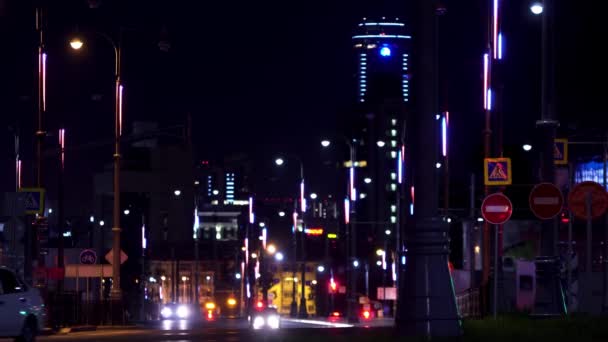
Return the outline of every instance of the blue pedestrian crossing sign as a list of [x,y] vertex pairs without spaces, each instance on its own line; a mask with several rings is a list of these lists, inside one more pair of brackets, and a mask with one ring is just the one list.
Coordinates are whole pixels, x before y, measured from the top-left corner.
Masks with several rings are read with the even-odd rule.
[[37,214],[41,215],[44,213],[45,195],[45,190],[42,188],[20,188],[19,193],[21,194],[24,205],[24,213],[32,215]]
[[554,163],[557,165],[567,165],[568,163],[568,139],[555,139],[554,148]]
[[503,185],[512,185],[511,158],[484,158],[484,184],[488,186]]

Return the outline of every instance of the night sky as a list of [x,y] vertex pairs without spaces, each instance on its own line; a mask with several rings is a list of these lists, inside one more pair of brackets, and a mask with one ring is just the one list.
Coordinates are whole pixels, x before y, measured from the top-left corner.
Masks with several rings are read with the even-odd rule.
[[[305,1],[221,2],[195,1],[99,1],[99,8],[91,10],[85,0],[48,1],[48,109],[47,130],[54,134],[61,124],[67,129],[67,144],[76,146],[95,141],[107,141],[113,135],[113,55],[106,41],[87,35],[87,46],[77,54],[69,50],[67,40],[76,31],[100,30],[114,35],[120,25],[128,27],[123,36],[123,78],[125,86],[125,125],[137,120],[156,121],[162,126],[185,123],[188,112],[193,116],[195,150],[199,159],[217,160],[228,154],[243,152],[260,161],[271,158],[271,151],[288,151],[302,155],[309,168],[313,186],[320,187],[325,177],[314,167],[320,160],[319,138],[335,136],[348,118],[353,99],[354,70],[350,37],[357,22],[363,17],[386,16],[404,18],[407,26],[406,2],[392,1]],[[480,172],[483,114],[481,109],[482,55],[486,39],[486,1],[476,0],[458,1],[444,1],[449,11],[440,20],[440,84],[441,108],[450,110],[453,133],[451,137],[453,182],[455,188],[465,193],[469,172]],[[562,124],[560,134],[582,133],[584,128],[605,129],[608,122],[604,108],[606,64],[599,48],[606,36],[601,10],[589,11],[571,1],[559,1],[557,16],[557,113]],[[0,148],[1,190],[13,188],[12,139],[8,127],[18,127],[21,133],[26,185],[33,181],[32,175],[37,35],[35,31],[34,5],[27,1],[0,0],[0,29],[3,45],[0,61],[0,128],[3,133]],[[506,151],[521,154],[519,146],[534,134],[534,121],[540,116],[540,18],[530,15],[528,1],[504,0],[505,8],[503,23],[506,51],[503,133]],[[83,186],[91,188],[91,175],[111,160],[111,146],[102,145],[68,157],[67,172],[73,182],[68,185],[67,196],[74,199],[90,196],[76,190]],[[161,38],[169,38],[169,52],[159,51],[158,44]],[[56,144],[56,136],[51,136],[48,144]]]

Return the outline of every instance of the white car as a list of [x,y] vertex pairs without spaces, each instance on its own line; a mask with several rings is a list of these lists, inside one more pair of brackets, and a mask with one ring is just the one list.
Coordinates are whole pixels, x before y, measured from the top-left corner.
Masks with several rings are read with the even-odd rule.
[[28,342],[35,341],[37,333],[43,329],[46,317],[46,310],[42,299],[38,289],[27,286],[13,271],[5,267],[0,266],[0,337],[14,337],[18,341]]

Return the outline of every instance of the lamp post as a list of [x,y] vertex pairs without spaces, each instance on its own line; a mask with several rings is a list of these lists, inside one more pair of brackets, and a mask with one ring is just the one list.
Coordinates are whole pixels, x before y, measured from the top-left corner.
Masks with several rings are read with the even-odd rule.
[[[298,199],[294,203],[293,241],[294,255],[293,282],[292,303],[290,309],[290,314],[292,317],[297,315],[302,318],[308,317],[305,294],[305,265],[306,261],[305,246],[305,238],[304,234],[305,226],[305,215],[307,207],[306,202],[305,192],[304,169],[302,159],[296,156],[290,156],[294,159],[298,161],[300,169],[300,193],[299,195],[300,211],[302,223],[301,242],[302,255],[301,276],[301,285],[300,308],[298,313],[295,295],[296,289],[295,281],[297,270],[297,236],[296,238],[298,217],[297,207]],[[282,166],[286,161],[282,158],[277,158],[274,163],[278,166]]]
[[[115,93],[114,116],[115,129],[113,163],[114,167],[113,192],[114,192],[113,215],[113,225],[112,229],[113,235],[113,255],[112,259],[113,275],[113,285],[111,291],[111,298],[120,300],[122,296],[120,284],[120,268],[121,262],[120,258],[121,250],[120,237],[121,239],[120,216],[120,163],[121,155],[120,140],[122,133],[122,97],[123,87],[121,83],[121,39],[116,43],[112,38],[105,34],[97,31],[91,31],[95,34],[103,38],[110,43],[114,51],[115,61]],[[70,45],[73,49],[78,50],[82,48],[84,43],[80,38],[75,38],[70,41]]]
[[[540,137],[540,181],[553,183],[555,179],[554,156],[554,147],[557,127],[560,125],[555,116],[554,68],[553,39],[554,2],[546,0],[541,3],[535,3],[530,8],[533,14],[542,15],[541,44],[541,119],[536,122]],[[536,258],[537,289],[535,299],[534,315],[557,315],[565,313],[561,302],[561,294],[559,282],[558,259],[556,255],[556,240],[557,222],[555,218],[550,220],[542,220],[541,227],[540,256]]]
[[[349,149],[349,159],[350,163],[347,176],[347,185],[344,211],[346,228],[347,242],[347,263],[346,268],[349,276],[347,284],[348,288],[347,294],[347,315],[349,323],[356,323],[359,321],[356,308],[357,302],[357,274],[355,265],[356,259],[356,249],[357,241],[355,223],[357,193],[355,183],[355,170],[356,152],[355,145],[358,140],[345,138],[344,140]],[[321,145],[325,148],[331,145],[328,140],[322,140]],[[378,147],[384,146],[384,142],[379,142]]]

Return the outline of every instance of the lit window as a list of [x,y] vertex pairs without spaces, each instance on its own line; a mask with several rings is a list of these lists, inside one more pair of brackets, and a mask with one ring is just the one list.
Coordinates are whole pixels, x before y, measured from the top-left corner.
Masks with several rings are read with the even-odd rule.
[[390,219],[391,223],[396,223],[396,216],[391,216]]
[[397,152],[395,151],[391,151],[391,158],[394,158],[392,159],[396,158],[397,154]]
[[396,180],[396,173],[392,172],[391,171],[390,178],[391,176],[391,180]]
[[396,191],[396,185],[397,184],[393,183],[391,185],[391,191]]
[[397,130],[393,129],[391,131],[391,136],[393,136],[393,137],[397,136]]
[[394,126],[396,126],[397,122],[397,120],[395,119],[391,119],[391,124]]
[[397,147],[397,141],[396,140],[392,140],[391,142],[391,146],[393,147]]
[[395,213],[396,211],[396,205],[392,205],[390,206],[391,208],[391,213]]

